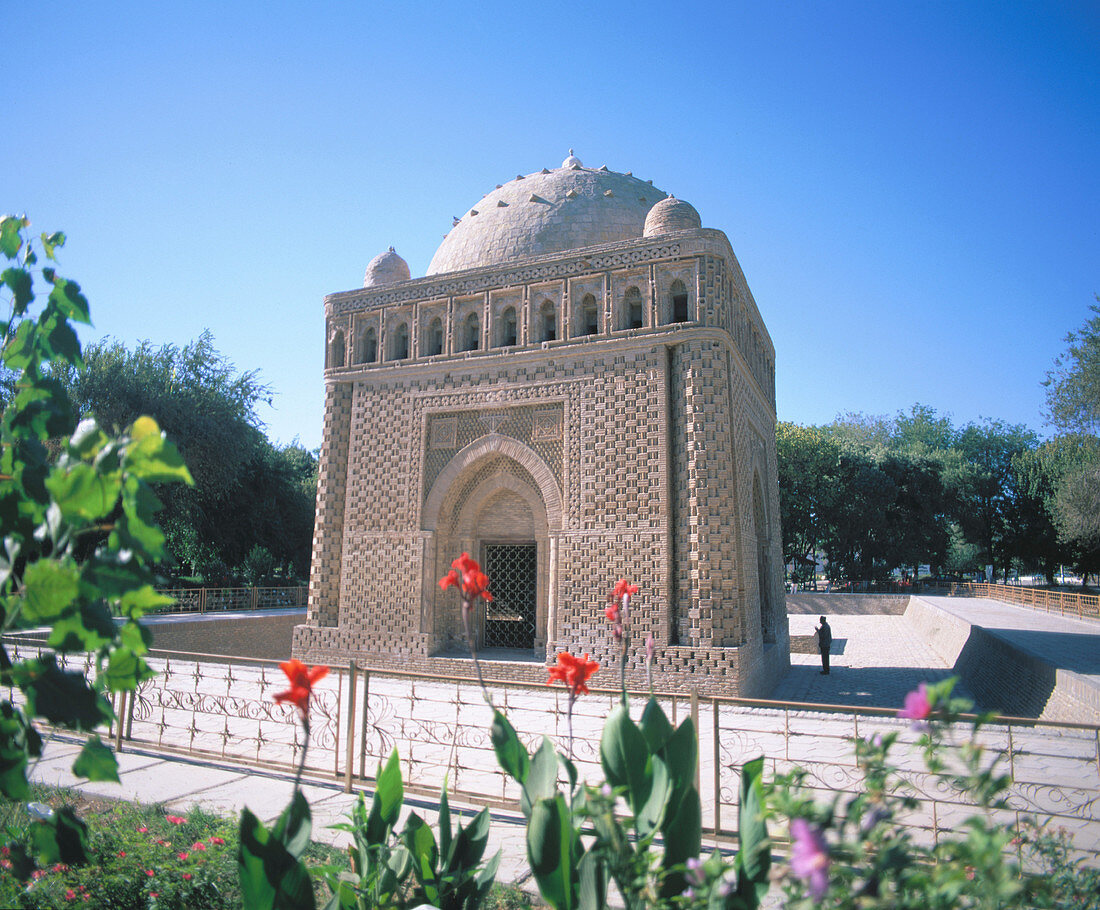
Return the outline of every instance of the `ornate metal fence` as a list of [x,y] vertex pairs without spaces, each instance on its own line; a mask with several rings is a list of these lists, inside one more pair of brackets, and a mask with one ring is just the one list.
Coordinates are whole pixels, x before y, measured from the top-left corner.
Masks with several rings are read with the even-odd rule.
[[[397,748],[409,791],[437,795],[445,779],[451,793],[480,803],[514,807],[520,794],[498,767],[489,738],[491,711],[475,681],[350,667],[336,668],[319,684],[311,702],[311,737],[305,766],[313,774],[343,781],[347,789],[371,781],[379,763]],[[676,722],[691,713],[700,734],[699,784],[706,828],[720,838],[734,835],[740,766],[763,754],[769,776],[800,767],[807,771],[807,785],[824,797],[858,793],[861,782],[852,740],[894,730],[900,742],[893,754],[919,807],[903,819],[917,837],[933,841],[974,811],[967,794],[952,784],[952,749],[947,748],[948,772],[935,775],[926,772],[914,732],[891,712],[870,708],[663,695],[658,700]],[[180,655],[152,662],[160,674],[115,703],[120,723],[111,731],[118,747],[136,746],[288,770],[301,759],[302,729],[294,708],[274,705],[274,694],[287,687],[280,669],[260,661],[204,663],[201,655]],[[981,730],[981,740],[1012,777],[1008,810],[998,817],[1013,826],[1029,815],[1072,830],[1078,851],[1100,859],[1100,726],[1002,718]],[[616,690],[596,690],[575,704],[570,744],[564,690],[529,684],[489,682],[489,695],[533,750],[544,734],[572,753],[583,777],[598,778],[598,740],[604,719],[619,697]],[[971,735],[968,725],[950,731],[956,742]],[[634,692],[631,705],[639,713],[647,695]],[[73,668],[90,669],[79,656],[68,656]],[[9,644],[25,658],[35,647]]]

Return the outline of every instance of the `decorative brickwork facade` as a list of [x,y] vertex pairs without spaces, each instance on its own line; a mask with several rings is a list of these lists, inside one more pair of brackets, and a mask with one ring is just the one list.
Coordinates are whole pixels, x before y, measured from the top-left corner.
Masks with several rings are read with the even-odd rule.
[[701,227],[695,210],[627,174],[586,169],[572,156],[562,168],[518,178],[490,193],[456,223],[425,278],[413,279],[392,250],[370,263],[365,288],[327,296],[326,403],[307,623],[295,630],[294,653],[300,658],[462,674],[463,634],[456,595],[436,583],[462,550],[492,565],[496,602],[477,615],[477,635],[496,676],[543,680],[540,662],[566,649],[612,664],[616,659],[603,608],[614,581],[625,576],[640,585],[632,615],[635,649],[628,666],[633,684],[645,683],[642,639],[651,629],[656,637],[655,684],[660,689],[764,696],[790,663],[782,578],[775,440],[774,348],[725,234]]

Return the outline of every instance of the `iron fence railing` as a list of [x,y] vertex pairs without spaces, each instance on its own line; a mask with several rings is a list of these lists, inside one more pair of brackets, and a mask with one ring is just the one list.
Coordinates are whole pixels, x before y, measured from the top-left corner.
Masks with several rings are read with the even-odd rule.
[[[854,739],[894,731],[900,738],[892,754],[918,807],[903,819],[915,837],[932,843],[974,811],[974,805],[953,779],[958,753],[949,745],[945,772],[932,775],[924,766],[916,733],[892,711],[836,705],[780,702],[665,693],[657,697],[673,722],[693,715],[700,740],[698,777],[706,829],[718,839],[735,836],[739,771],[745,762],[763,754],[770,778],[799,767],[806,771],[806,785],[824,798],[858,794],[863,778],[855,760]],[[409,792],[437,795],[445,779],[452,795],[491,805],[515,808],[520,793],[497,765],[489,735],[491,712],[474,678],[448,678],[358,667],[353,663],[333,670],[318,686],[311,701],[311,735],[305,768],[312,774],[342,781],[347,791],[371,781],[378,765],[397,748]],[[220,663],[206,662],[203,655],[173,654],[150,661],[160,673],[132,693],[115,696],[117,723],[111,732],[117,747],[134,746],[289,770],[297,766],[303,744],[301,726],[293,708],[274,704],[273,695],[287,686],[281,671],[270,662],[242,659]],[[1000,717],[980,729],[979,738],[1012,778],[1003,822],[1018,828],[1026,816],[1050,821],[1073,832],[1075,848],[1094,861],[1100,858],[1100,726]],[[605,717],[618,700],[618,691],[599,690],[575,703],[570,743],[564,690],[535,684],[488,681],[492,702],[505,712],[531,750],[546,735],[572,754],[583,778],[598,779],[599,739]],[[33,655],[33,644],[9,644],[14,659]],[[969,741],[969,726],[952,730],[948,742]],[[64,657],[75,668],[91,669],[79,654]],[[632,707],[639,713],[648,694],[632,693]]]
[[251,611],[284,608],[305,608],[309,589],[305,586],[287,587],[213,587],[193,588],[181,587],[160,589],[160,593],[173,597],[176,603],[157,611],[163,613],[195,613]]
[[948,586],[950,596],[984,597],[1048,612],[1077,618],[1100,619],[1100,595],[1052,590],[1022,586],[985,583],[953,583]]

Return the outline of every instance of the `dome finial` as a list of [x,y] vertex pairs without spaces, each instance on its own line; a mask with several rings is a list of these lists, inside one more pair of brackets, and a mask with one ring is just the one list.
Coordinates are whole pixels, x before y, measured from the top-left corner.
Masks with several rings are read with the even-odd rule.
[[576,157],[574,153],[574,149],[570,148],[569,151],[569,155],[563,162],[561,167],[564,169],[584,167],[579,158]]

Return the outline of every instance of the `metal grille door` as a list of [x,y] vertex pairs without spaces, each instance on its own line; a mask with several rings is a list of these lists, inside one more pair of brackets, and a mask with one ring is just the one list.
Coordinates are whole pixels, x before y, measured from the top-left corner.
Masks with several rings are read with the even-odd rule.
[[490,590],[494,599],[485,605],[485,647],[528,649],[534,646],[537,591],[537,546],[533,544],[485,544],[484,549],[484,569],[490,580]]

